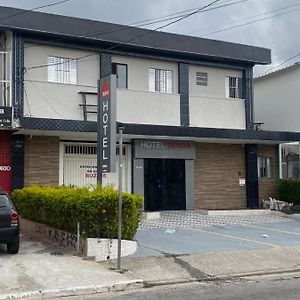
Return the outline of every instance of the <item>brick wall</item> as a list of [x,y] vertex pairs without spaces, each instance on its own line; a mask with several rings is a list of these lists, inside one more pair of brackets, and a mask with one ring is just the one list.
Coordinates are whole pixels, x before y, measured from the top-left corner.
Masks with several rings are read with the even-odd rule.
[[26,186],[34,184],[43,185],[59,185],[59,137],[41,137],[33,136],[31,139],[27,137],[25,144],[25,160],[24,181],[24,185]]
[[198,143],[196,147],[195,176],[195,204],[196,208],[209,209],[238,209],[246,207],[246,187],[239,187],[239,178],[245,178],[245,150],[242,145],[210,144]]
[[276,183],[278,176],[278,164],[277,145],[258,145],[258,157],[271,157],[272,159],[271,178],[259,178],[259,196],[260,206],[262,205],[262,201],[263,199],[267,199],[270,197],[275,197],[276,189]]

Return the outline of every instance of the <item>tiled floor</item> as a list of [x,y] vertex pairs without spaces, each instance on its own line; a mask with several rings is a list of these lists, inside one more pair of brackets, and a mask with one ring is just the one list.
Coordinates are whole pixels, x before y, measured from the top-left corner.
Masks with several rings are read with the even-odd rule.
[[153,220],[143,220],[140,225],[140,228],[149,228],[147,229],[156,228],[200,228],[213,226],[216,227],[223,227],[227,225],[251,224],[266,223],[270,223],[285,222],[289,220],[283,217],[270,214],[243,216],[245,215],[239,216],[235,215],[213,216],[203,214],[201,211],[193,210],[195,211],[164,211],[160,213],[160,218]]

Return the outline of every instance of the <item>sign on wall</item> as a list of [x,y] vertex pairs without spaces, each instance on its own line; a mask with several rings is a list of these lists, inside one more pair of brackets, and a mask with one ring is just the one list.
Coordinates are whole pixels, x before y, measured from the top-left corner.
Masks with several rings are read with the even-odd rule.
[[6,107],[0,106],[0,128],[8,128],[12,127],[12,107]]
[[195,145],[193,142],[185,141],[163,140],[135,140],[134,147],[134,158],[162,158],[185,159],[196,159],[196,154]]
[[102,177],[105,173],[116,172],[116,79],[115,75],[108,75],[100,80],[98,89],[98,116],[97,127],[98,125],[97,134],[97,164],[98,168],[97,177],[98,182],[101,183],[102,181]]

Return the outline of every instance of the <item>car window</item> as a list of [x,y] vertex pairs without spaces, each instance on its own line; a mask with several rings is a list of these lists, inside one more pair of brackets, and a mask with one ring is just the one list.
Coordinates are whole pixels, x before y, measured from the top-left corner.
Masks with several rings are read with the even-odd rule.
[[5,195],[0,195],[0,208],[6,207],[13,208],[12,204],[8,197]]

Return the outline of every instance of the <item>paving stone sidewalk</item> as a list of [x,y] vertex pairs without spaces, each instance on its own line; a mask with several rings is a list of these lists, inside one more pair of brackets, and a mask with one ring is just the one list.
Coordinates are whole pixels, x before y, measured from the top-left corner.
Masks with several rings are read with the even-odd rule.
[[251,224],[267,223],[271,223],[286,222],[290,220],[286,217],[270,213],[270,214],[251,215],[247,216],[243,215],[206,215],[201,211],[193,210],[195,211],[164,211],[160,213],[160,218],[151,220],[142,220],[139,228],[145,228],[149,229],[153,228],[195,228],[212,227],[210,226],[218,227],[222,227],[228,225]]

